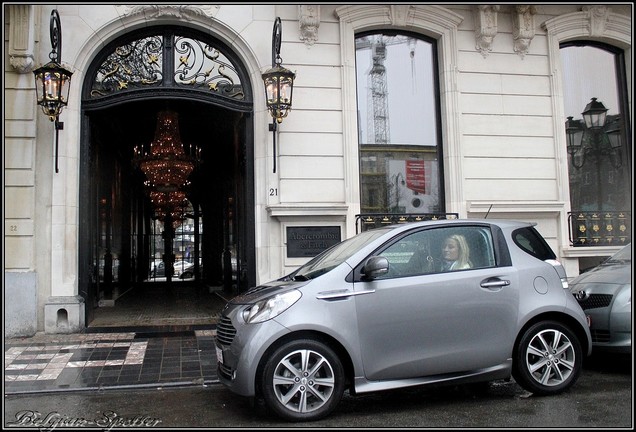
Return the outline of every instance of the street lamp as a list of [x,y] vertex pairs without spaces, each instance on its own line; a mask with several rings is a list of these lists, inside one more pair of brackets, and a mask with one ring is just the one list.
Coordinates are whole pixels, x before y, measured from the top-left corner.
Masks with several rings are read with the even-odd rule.
[[277,124],[282,123],[283,118],[287,116],[292,106],[292,101],[293,83],[295,74],[281,65],[280,49],[282,36],[282,27],[280,17],[276,17],[274,24],[272,39],[272,67],[262,74],[262,78],[265,86],[266,102],[268,110],[274,121],[269,126],[269,130],[273,132],[273,172],[276,173],[276,138]]
[[614,168],[620,168],[622,164],[620,157],[621,137],[620,120],[618,116],[607,116],[608,109],[593,97],[582,112],[583,120],[575,120],[570,115],[566,121],[567,150],[571,157],[572,165],[577,169],[582,168],[589,156],[594,156],[599,167],[603,156],[610,156],[610,160]]
[[55,122],[56,137],[55,142],[55,173],[59,172],[57,163],[58,155],[59,130],[63,130],[63,123],[59,121],[59,115],[64,107],[68,104],[68,97],[72,72],[65,68],[60,64],[61,58],[61,47],[62,43],[61,32],[61,24],[58,12],[55,8],[51,13],[50,24],[50,35],[52,50],[49,56],[51,61],[43,66],[33,71],[35,80],[37,104],[41,106],[44,114],[48,116],[50,120]]
[[[622,123],[620,115],[607,115],[608,109],[600,102],[596,98],[592,98],[582,113],[583,119],[574,120],[570,115],[565,123],[567,140],[567,151],[571,158],[570,162],[574,168],[570,173],[570,179],[571,187],[575,187],[573,204],[579,209],[592,208],[603,211],[616,207],[612,203],[615,192],[610,181],[610,177],[619,178],[622,164],[621,139],[623,133]],[[595,177],[596,183],[596,189],[584,186],[587,180]],[[591,157],[593,161],[593,166],[586,166]]]

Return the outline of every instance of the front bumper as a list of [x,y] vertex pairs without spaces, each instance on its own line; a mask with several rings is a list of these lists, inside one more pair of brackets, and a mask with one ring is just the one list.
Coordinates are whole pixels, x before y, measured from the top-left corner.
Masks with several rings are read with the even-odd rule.
[[258,367],[265,352],[275,341],[290,331],[273,319],[258,324],[245,324],[239,313],[244,308],[240,305],[230,310],[225,310],[217,326],[217,336],[215,341],[217,356],[217,369],[219,381],[234,393],[244,396],[252,397],[256,395]]

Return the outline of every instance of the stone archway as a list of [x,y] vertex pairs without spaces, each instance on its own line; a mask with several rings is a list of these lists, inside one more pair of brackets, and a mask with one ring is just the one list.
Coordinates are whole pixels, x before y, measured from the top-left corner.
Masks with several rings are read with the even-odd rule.
[[[199,149],[203,160],[200,167],[191,175],[187,195],[195,211],[185,219],[200,232],[195,241],[198,259],[196,283],[199,289],[221,286],[227,291],[255,282],[254,277],[240,270],[253,260],[254,240],[253,207],[254,198],[253,183],[245,180],[253,178],[253,147],[250,133],[252,104],[250,87],[241,85],[247,73],[233,62],[233,55],[227,46],[205,35],[177,26],[160,26],[126,35],[112,42],[98,55],[89,69],[83,89],[83,123],[80,194],[79,259],[79,294],[86,300],[86,323],[90,325],[96,307],[113,307],[119,297],[149,282],[149,269],[157,258],[152,246],[163,233],[155,231],[157,214],[149,203],[143,175],[134,164],[137,150],[152,141],[158,112],[168,109],[178,114],[183,145]],[[225,271],[229,263],[236,263],[234,275]],[[175,259],[186,259],[184,251],[178,250]],[[169,286],[182,282],[168,277]]]

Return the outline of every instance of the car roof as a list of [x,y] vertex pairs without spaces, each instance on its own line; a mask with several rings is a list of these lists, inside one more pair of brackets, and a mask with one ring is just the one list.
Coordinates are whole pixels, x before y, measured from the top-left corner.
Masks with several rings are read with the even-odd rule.
[[467,218],[463,219],[441,219],[412,222],[398,223],[392,225],[388,225],[387,228],[394,230],[406,230],[421,227],[441,225],[452,225],[483,224],[496,225],[503,229],[510,228],[517,228],[535,226],[537,223],[513,220],[493,219],[470,219]]

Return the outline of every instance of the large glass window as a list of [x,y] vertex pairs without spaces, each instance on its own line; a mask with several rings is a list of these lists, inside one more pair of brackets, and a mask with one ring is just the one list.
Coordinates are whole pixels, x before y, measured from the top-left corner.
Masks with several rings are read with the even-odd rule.
[[[631,163],[630,144],[626,141],[625,126],[625,117],[622,109],[621,72],[618,68],[622,54],[596,46],[586,45],[584,46],[565,46],[561,48],[564,82],[563,86],[565,111],[569,121],[566,125],[568,136],[568,156],[571,202],[573,210],[592,211],[625,211],[631,208],[630,202],[631,190],[629,179],[629,167]],[[592,108],[596,107],[607,110],[598,126],[587,124],[584,119],[587,107]]]
[[627,111],[625,99],[627,95],[623,51],[604,44],[579,42],[562,45],[560,51],[563,70],[563,91],[565,112],[567,119],[565,123],[567,142],[569,182],[572,216],[572,244],[577,245],[609,245],[626,243],[630,237],[630,229],[627,223],[631,213],[631,146],[629,117],[625,115]]
[[431,213],[444,211],[443,204],[441,173],[441,156],[439,142],[435,50],[434,42],[411,34],[394,34],[377,32],[361,34],[356,37],[356,62],[360,168],[361,213]]

